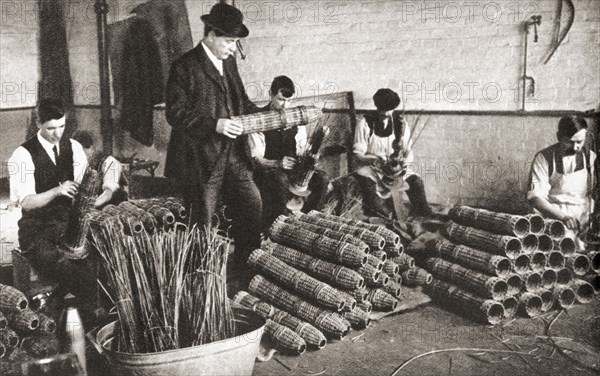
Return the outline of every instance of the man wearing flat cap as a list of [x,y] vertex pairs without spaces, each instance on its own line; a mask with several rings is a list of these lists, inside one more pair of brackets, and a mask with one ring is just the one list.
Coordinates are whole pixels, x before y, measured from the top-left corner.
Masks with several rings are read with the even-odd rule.
[[[390,178],[403,178],[409,187],[407,194],[411,204],[410,214],[414,216],[428,216],[432,213],[427,201],[422,179],[405,166],[414,162],[414,156],[409,143],[410,131],[403,118],[393,111],[400,105],[400,99],[397,93],[389,88],[378,89],[373,98],[377,111],[371,114],[366,114],[357,120],[353,150],[355,163],[358,167],[356,172],[364,183],[369,186],[369,193],[365,195],[372,198],[366,200],[363,204],[367,206],[379,206],[372,201],[388,200],[391,196],[390,188],[392,184],[389,183]],[[389,172],[390,160],[392,156],[399,159],[401,164],[404,168],[397,171],[391,177]]]
[[172,65],[166,91],[166,118],[172,129],[166,160],[165,175],[174,180],[180,189],[191,215],[191,222],[203,225],[210,225],[215,214],[217,202],[222,202],[234,209],[231,234],[235,242],[234,262],[242,266],[250,252],[260,245],[262,206],[259,192],[253,180],[253,163],[246,136],[242,135],[243,127],[230,117],[256,112],[258,108],[249,100],[238,72],[235,56],[237,40],[250,34],[243,22],[243,14],[234,7],[221,2],[212,7],[210,13],[201,17],[204,24],[204,38],[195,48],[180,58]]

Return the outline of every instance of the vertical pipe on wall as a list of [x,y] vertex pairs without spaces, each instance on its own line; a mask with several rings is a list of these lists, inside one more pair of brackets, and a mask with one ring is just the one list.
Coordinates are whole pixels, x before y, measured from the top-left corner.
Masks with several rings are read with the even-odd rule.
[[96,0],[94,9],[96,13],[99,60],[99,69],[101,108],[100,130],[102,137],[103,151],[108,154],[112,154],[113,144],[113,136],[110,89],[108,53],[107,30],[107,13],[109,12],[108,5],[106,0]]

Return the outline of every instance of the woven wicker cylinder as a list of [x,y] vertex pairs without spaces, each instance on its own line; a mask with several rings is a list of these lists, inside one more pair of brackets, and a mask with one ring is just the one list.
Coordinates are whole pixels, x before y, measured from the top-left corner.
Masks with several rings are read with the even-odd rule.
[[187,218],[188,214],[186,209],[183,204],[179,200],[172,197],[169,197],[163,202],[161,206],[163,206],[171,211],[175,216],[177,221],[183,222]]
[[468,246],[494,254],[498,254],[513,259],[517,257],[522,252],[522,243],[520,239],[516,237],[498,235],[482,230],[469,227],[454,223],[450,223],[446,229],[447,234],[451,240]]
[[512,273],[505,277],[505,280],[507,284],[507,295],[512,296],[514,296],[521,292],[522,288],[523,288],[524,282],[521,276],[515,273]]
[[565,237],[561,239],[553,239],[553,250],[558,251],[564,255],[565,256],[571,255],[572,254],[576,251],[577,247],[575,242],[572,238],[566,237]]
[[530,270],[530,260],[529,256],[525,254],[522,254],[513,259],[513,270],[517,273],[521,274],[525,273]]
[[368,255],[367,256],[367,264],[371,265],[379,271],[382,271],[384,266],[384,262],[380,259],[370,254]]
[[380,259],[384,262],[388,261],[388,257],[387,253],[383,250],[378,250],[370,252],[372,255]]
[[6,329],[8,325],[8,323],[7,319],[4,314],[0,311],[0,330]]
[[316,279],[303,272],[292,267],[275,257],[260,249],[255,249],[248,259],[248,264],[253,266],[261,272],[265,276],[287,288],[291,291],[314,301],[323,306],[336,311],[340,311],[344,308],[345,300],[337,290],[327,284]]
[[508,287],[505,281],[499,278],[483,274],[439,258],[429,258],[425,263],[424,268],[434,275],[441,279],[447,280],[451,283],[486,298],[490,298],[495,300],[500,301],[506,296]]
[[552,291],[547,289],[543,289],[539,291],[538,290],[537,294],[541,299],[542,301],[541,312],[544,313],[550,310],[554,307],[555,303],[555,300],[554,295]]
[[541,274],[538,273],[533,271],[530,271],[523,274],[524,286],[526,291],[528,292],[537,293],[542,287],[542,278]]
[[500,303],[493,300],[488,300],[461,289],[456,286],[440,280],[434,279],[431,284],[426,286],[425,291],[440,305],[446,308],[459,311],[466,314],[470,317],[480,321],[495,324],[499,322],[504,315],[504,307]]
[[381,289],[374,289],[370,288],[368,291],[367,299],[372,305],[375,310],[383,311],[385,312],[392,311],[396,309],[398,305],[398,301],[395,297]]
[[597,274],[600,274],[600,252],[595,251],[587,253],[587,257],[588,257],[590,263],[590,267],[593,272]]
[[574,253],[568,256],[567,255],[565,262],[565,266],[572,271],[575,276],[582,276],[586,274],[590,269],[590,263],[588,258],[586,255],[579,253]]
[[519,305],[519,301],[513,296],[508,296],[503,299],[502,304],[504,308],[504,314],[503,318],[509,320],[513,318],[517,312],[518,307]]
[[368,301],[364,301],[357,304],[357,308],[359,308],[363,310],[368,313],[371,313],[373,308],[372,304]]
[[97,171],[89,166],[85,168],[81,183],[78,188],[78,192],[73,202],[69,215],[69,221],[64,235],[61,240],[66,247],[73,248],[83,248],[88,229],[83,226],[83,219],[86,213],[94,207],[95,199],[97,195],[96,193],[100,188],[102,181]]
[[4,344],[5,348],[8,349],[12,349],[16,348],[19,344],[20,339],[16,332],[13,330],[9,328],[4,328],[6,329],[0,330],[0,343]]
[[552,269],[557,270],[564,268],[565,264],[565,259],[562,253],[561,253],[557,251],[553,251],[549,253],[548,252],[546,259],[547,263],[546,266]]
[[258,132],[264,132],[281,129],[288,129],[308,124],[321,116],[321,110],[313,106],[299,106],[292,108],[288,108],[275,111],[270,111],[230,117],[244,128],[242,134],[248,134]]
[[369,252],[369,248],[367,244],[358,238],[351,235],[322,226],[317,225],[306,221],[302,221],[297,218],[293,217],[287,217],[282,215],[278,217],[278,220],[282,221],[287,224],[301,228],[329,238],[351,244],[359,248],[364,250],[365,254]]
[[563,222],[557,220],[547,219],[546,218],[545,234],[549,235],[551,238],[556,239],[561,239],[565,236],[566,230],[566,228]]
[[397,264],[398,266],[399,273],[402,273],[410,269],[414,268],[415,264],[415,262],[414,258],[404,253],[400,255],[395,257],[390,258],[390,262],[391,261]]
[[145,210],[154,217],[157,225],[165,227],[173,225],[175,222],[175,217],[171,211],[164,207],[158,205],[154,205]]
[[304,222],[322,227],[328,228],[335,231],[350,235],[362,241],[370,247],[371,251],[383,250],[385,243],[385,239],[379,235],[367,229],[358,227],[352,226],[343,222],[329,219],[317,216],[307,215],[300,215],[297,217],[300,221]]
[[345,299],[344,310],[346,312],[356,308],[357,304],[357,301],[352,294],[351,294],[346,291],[338,290],[338,293],[342,295]]
[[302,337],[290,329],[271,320],[267,320],[264,333],[268,341],[274,344],[276,348],[284,354],[293,355],[300,355],[305,352],[307,346],[306,343]]
[[600,291],[600,275],[593,273],[589,273],[584,276],[581,277],[581,279],[587,282],[594,288],[594,293],[599,295]]
[[136,234],[141,233],[144,228],[143,223],[132,213],[123,211],[119,209],[114,205],[107,205],[101,210],[105,213],[111,216],[118,218],[124,226],[125,230],[128,234]]
[[376,282],[380,277],[381,272],[371,265],[367,264],[368,265],[364,265],[357,269],[357,272],[364,278],[365,284],[366,286],[367,284]]
[[367,328],[370,324],[369,313],[359,308],[354,309],[345,313],[344,318],[348,320],[353,328],[359,330]]
[[389,258],[390,257],[396,257],[402,255],[404,252],[404,246],[400,243],[397,245],[386,245],[383,250]]
[[549,269],[549,268],[544,270],[541,274],[542,280],[542,288],[545,289],[551,290],[554,286],[556,282],[557,278],[557,273],[553,269]]
[[400,239],[399,235],[388,229],[382,226],[366,223],[361,221],[355,220],[348,218],[335,216],[312,210],[308,215],[311,216],[315,216],[327,219],[334,221],[339,221],[353,226],[367,229],[383,237],[386,245],[392,245],[396,246],[400,243]]
[[589,283],[583,280],[579,279],[574,279],[571,283],[570,287],[573,289],[577,301],[582,304],[586,304],[590,302],[593,298],[595,293],[594,287]]
[[538,236],[538,250],[545,253],[552,251],[554,246],[553,240],[549,235],[545,234],[541,234],[539,235]]
[[365,279],[367,287],[376,288],[382,288],[386,286],[390,283],[390,278],[386,273],[382,272],[380,272],[378,277],[377,280],[373,280]]
[[151,232],[155,230],[156,224],[156,220],[154,216],[148,212],[139,208],[135,205],[129,202],[125,201],[120,203],[118,207],[131,212],[135,214],[142,223],[146,231]]
[[352,298],[358,303],[365,301],[366,301],[367,297],[368,291],[365,286],[361,288],[352,290],[340,290],[343,294],[347,294]]
[[571,271],[567,268],[563,268],[556,271],[557,278],[556,279],[555,286],[565,286],[570,284],[572,280],[572,275]]
[[576,298],[575,292],[568,286],[564,285],[560,285],[555,287],[553,292],[555,300],[560,307],[567,309],[573,306],[574,302],[575,302]]
[[430,284],[432,281],[432,275],[425,270],[419,267],[415,267],[401,273],[402,282],[405,286],[409,287],[424,286]]
[[49,334],[55,333],[57,329],[57,325],[54,319],[43,313],[38,313],[39,319],[39,326],[40,332],[47,333],[51,333]]
[[505,256],[495,255],[462,245],[458,245],[446,240],[438,240],[434,242],[435,252],[438,257],[457,263],[465,267],[485,273],[502,277],[506,276],[510,271],[512,267],[512,262]]
[[533,271],[541,273],[542,272],[546,269],[547,260],[546,256],[543,252],[537,251],[530,255],[529,254],[530,262],[530,267]]
[[56,335],[44,333],[35,333],[31,335],[23,338],[21,342],[21,349],[25,350],[29,354],[37,358],[45,358],[59,354],[61,345]]
[[348,289],[362,288],[365,284],[364,278],[356,271],[343,266],[331,263],[303,253],[288,247],[275,243],[266,243],[262,245],[273,253],[271,254],[291,266],[304,271],[309,274],[318,279],[328,282],[337,287]]
[[299,229],[282,222],[275,221],[271,227],[270,231],[272,239],[279,243],[299,250],[320,258],[323,258],[347,266],[359,266],[364,265],[367,261],[367,256],[364,251],[353,245],[328,238],[305,230]]
[[40,322],[39,316],[35,312],[28,308],[27,309],[20,311],[15,312],[11,314],[10,320],[10,326],[15,329],[25,332],[33,331],[39,328]]
[[388,260],[384,262],[382,271],[387,274],[391,277],[396,276],[400,274],[400,269],[399,265],[394,262],[390,260]]
[[339,339],[345,336],[349,330],[349,323],[338,315],[330,311],[315,306],[307,302],[267,280],[260,275],[256,275],[251,281],[249,285],[249,291],[253,294],[262,299],[269,301],[283,310],[312,324],[329,338]]
[[521,216],[489,211],[489,210],[473,208],[468,206],[456,206],[450,210],[448,214],[450,218],[458,223],[468,226],[499,234],[513,236],[522,237],[528,234],[530,230],[529,220],[525,217]]
[[21,311],[28,307],[28,301],[26,297],[22,292],[11,286],[0,284],[0,310],[7,313]]
[[538,237],[537,235],[533,234],[526,234],[522,239],[523,248],[522,252],[529,255],[537,251],[539,246]]
[[383,287],[383,290],[396,298],[400,298],[401,294],[401,285],[395,282],[391,282],[389,283]]
[[542,309],[542,299],[536,294],[529,292],[525,292],[520,296],[519,301],[519,312],[528,317],[534,317],[540,315],[542,312],[541,307]]
[[537,214],[529,214],[525,216],[528,220],[530,224],[530,233],[537,235],[543,234],[545,229],[545,221],[543,217]]

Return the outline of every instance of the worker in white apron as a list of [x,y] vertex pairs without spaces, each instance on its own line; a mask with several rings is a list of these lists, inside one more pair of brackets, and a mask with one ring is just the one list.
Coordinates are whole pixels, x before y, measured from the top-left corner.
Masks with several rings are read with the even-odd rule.
[[567,228],[567,235],[578,241],[579,246],[582,250],[584,246],[577,236],[587,228],[590,214],[593,209],[592,195],[594,187],[593,168],[596,154],[584,147],[587,133],[587,124],[583,118],[575,117],[565,117],[560,120],[557,135],[559,142],[540,151],[536,156],[532,164],[529,189],[527,197],[534,210],[546,217],[563,221]]

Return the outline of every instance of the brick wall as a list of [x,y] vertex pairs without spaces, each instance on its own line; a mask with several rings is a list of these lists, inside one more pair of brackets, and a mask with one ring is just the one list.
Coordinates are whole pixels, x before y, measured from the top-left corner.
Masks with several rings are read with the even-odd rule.
[[[248,59],[239,62],[240,71],[252,99],[265,99],[271,79],[278,74],[287,74],[297,83],[299,95],[305,96],[351,90],[355,95],[357,108],[372,109],[371,96],[378,87],[390,87],[400,92],[407,110],[517,110],[521,108],[519,78],[522,73],[523,51],[522,22],[532,15],[542,15],[542,24],[538,29],[539,41],[533,44],[533,27],[529,37],[528,74],[535,79],[535,96],[527,99],[526,110],[586,110],[600,107],[600,11],[596,0],[575,0],[575,21],[569,33],[548,64],[542,64],[551,44],[557,0],[519,1],[278,1],[237,0],[236,5],[244,12],[251,34],[243,43]],[[416,159],[431,201],[446,204],[461,202],[513,211],[523,210],[528,167],[535,151],[553,142],[557,118],[449,115],[432,117],[415,146]],[[99,104],[95,15],[91,6],[72,0],[68,31],[73,80],[76,84],[76,104]],[[2,24],[2,108],[15,106],[16,94],[9,98],[4,83],[11,80],[35,82],[37,72],[19,70],[20,65],[35,66],[36,48],[21,48],[20,39],[12,36],[13,30]],[[157,144],[151,148],[145,148],[126,137],[119,137],[116,144],[117,151],[163,161],[169,128],[159,110],[156,116]],[[198,43],[202,32],[201,15],[208,12],[213,1],[187,0],[194,41]],[[110,22],[123,19],[139,1],[112,1]],[[97,129],[99,116],[95,110],[83,109],[79,113],[81,127]],[[15,30],[23,35],[35,35],[35,24],[26,23]],[[23,123],[11,120],[11,128]],[[9,140],[17,146],[23,140]],[[5,114],[0,119],[5,128]]]

